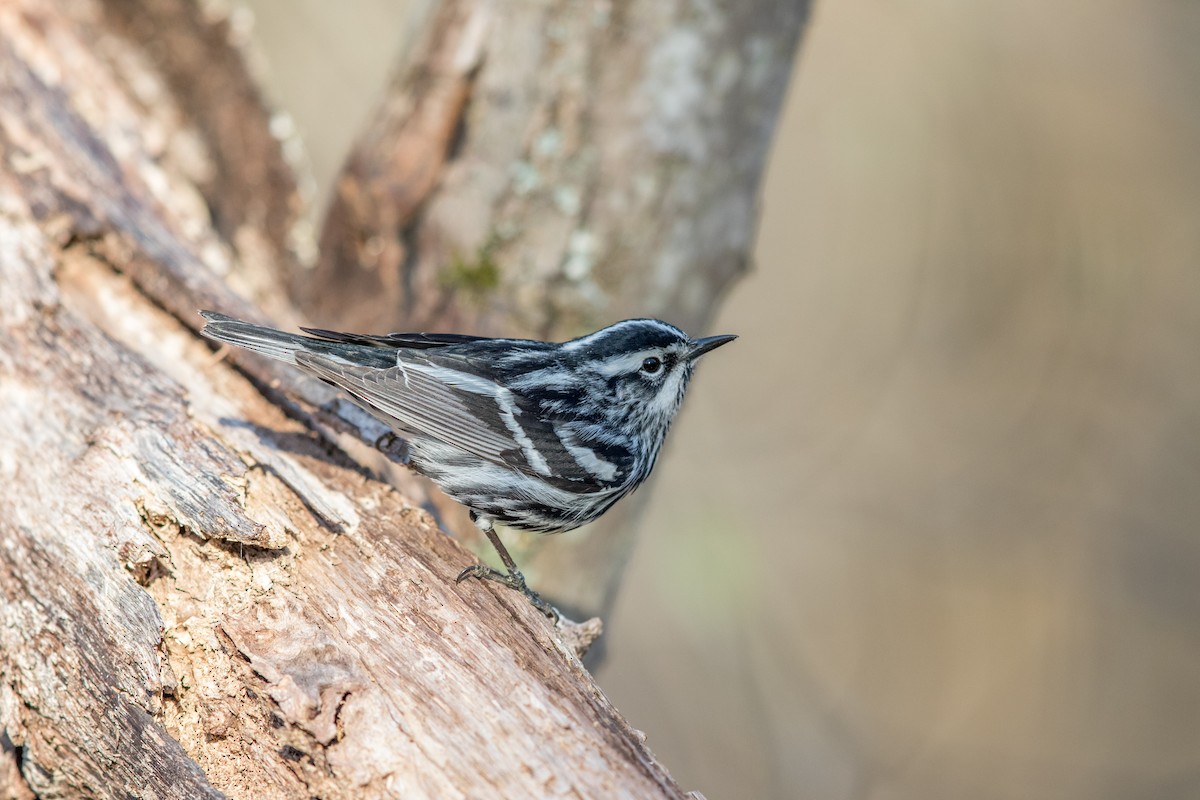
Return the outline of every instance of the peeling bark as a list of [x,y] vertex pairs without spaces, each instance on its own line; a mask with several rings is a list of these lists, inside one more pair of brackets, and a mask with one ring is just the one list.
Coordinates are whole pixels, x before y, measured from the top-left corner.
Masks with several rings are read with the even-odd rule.
[[[256,317],[221,278],[263,268],[235,240],[247,226],[280,253],[294,196],[289,183],[268,181],[258,196],[217,209],[205,190],[226,155],[227,134],[196,129],[197,103],[142,46],[120,3],[21,1],[0,5],[0,418],[0,748],[0,796],[197,798],[546,797],[683,797],[682,791],[591,681],[568,641],[518,595],[488,584],[452,582],[471,557],[438,528],[417,494],[380,482],[314,429],[371,434],[315,387],[253,361],[215,355],[195,334],[200,306]],[[198,27],[197,42],[219,52],[223,41],[190,6],[155,0],[155,18]],[[244,142],[270,143],[265,113],[246,113]],[[227,53],[212,63],[237,72]]]

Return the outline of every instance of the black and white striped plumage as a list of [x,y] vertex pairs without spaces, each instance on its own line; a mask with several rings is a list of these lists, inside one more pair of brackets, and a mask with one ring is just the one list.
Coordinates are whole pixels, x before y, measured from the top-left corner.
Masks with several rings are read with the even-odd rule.
[[489,532],[493,521],[526,531],[557,532],[570,530],[596,519],[649,476],[700,355],[736,337],[722,336],[693,340],[675,326],[652,319],[627,320],[566,343],[435,334],[359,335],[304,328],[312,336],[301,336],[243,322],[212,312],[201,312],[208,321],[202,334],[216,340],[244,347],[290,363],[339,388],[408,441],[411,466],[437,483],[449,496],[473,510],[478,526]]

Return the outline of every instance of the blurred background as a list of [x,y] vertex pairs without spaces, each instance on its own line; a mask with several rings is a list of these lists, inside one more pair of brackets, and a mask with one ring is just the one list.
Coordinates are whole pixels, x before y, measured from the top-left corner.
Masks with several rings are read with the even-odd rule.
[[[1197,798],[1200,787],[1200,3],[1183,0],[975,0],[818,0],[799,58],[766,184],[755,272],[730,296],[714,332],[738,332],[739,342],[705,362],[674,433],[610,631],[600,683],[684,786],[718,798]],[[273,100],[294,116],[315,173],[314,202],[322,206],[337,168],[378,98],[402,44],[405,1],[254,0],[249,2]]]

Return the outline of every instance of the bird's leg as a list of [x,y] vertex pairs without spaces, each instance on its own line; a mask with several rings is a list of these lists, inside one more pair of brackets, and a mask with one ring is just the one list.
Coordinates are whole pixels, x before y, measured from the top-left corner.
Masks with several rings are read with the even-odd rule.
[[559,611],[528,587],[526,580],[492,526],[489,520],[479,518],[472,512],[472,518],[488,538],[507,570],[507,574],[485,565],[475,565],[462,570],[456,578],[456,584],[469,577],[496,582],[522,593],[541,613],[556,621],[560,618]]

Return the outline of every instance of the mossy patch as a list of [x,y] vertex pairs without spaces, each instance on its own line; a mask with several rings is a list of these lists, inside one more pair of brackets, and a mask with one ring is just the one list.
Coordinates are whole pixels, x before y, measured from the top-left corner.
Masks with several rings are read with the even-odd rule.
[[492,234],[471,256],[456,255],[441,276],[441,282],[448,289],[463,292],[477,299],[485,297],[500,286],[501,273],[496,253],[500,243],[498,235]]

